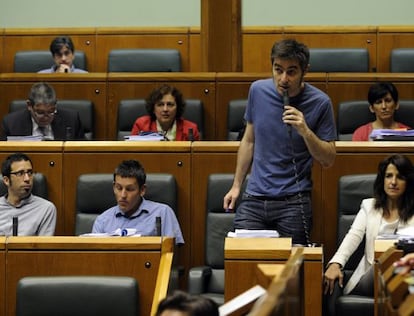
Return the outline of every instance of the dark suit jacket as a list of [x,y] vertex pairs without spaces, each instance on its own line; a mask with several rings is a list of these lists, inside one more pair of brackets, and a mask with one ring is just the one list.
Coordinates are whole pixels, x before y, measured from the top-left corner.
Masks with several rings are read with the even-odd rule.
[[[59,108],[51,124],[55,140],[67,140],[67,129],[71,128],[72,139],[85,139],[84,131],[78,112]],[[32,135],[32,124],[31,113],[26,109],[18,111],[12,112],[3,117],[0,133],[0,140],[7,140],[7,136],[27,136]]]

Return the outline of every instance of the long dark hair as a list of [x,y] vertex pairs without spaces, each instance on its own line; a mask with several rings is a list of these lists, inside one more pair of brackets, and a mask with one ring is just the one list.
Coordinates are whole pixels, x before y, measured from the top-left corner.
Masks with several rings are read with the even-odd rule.
[[399,217],[403,222],[407,222],[414,214],[414,167],[410,159],[403,155],[396,154],[388,157],[379,163],[378,172],[374,185],[375,208],[377,209],[382,208],[385,215],[389,215],[390,211],[387,207],[387,195],[384,190],[384,183],[386,170],[389,164],[394,165],[397,169],[401,178],[406,180],[406,187],[405,191],[399,200]]

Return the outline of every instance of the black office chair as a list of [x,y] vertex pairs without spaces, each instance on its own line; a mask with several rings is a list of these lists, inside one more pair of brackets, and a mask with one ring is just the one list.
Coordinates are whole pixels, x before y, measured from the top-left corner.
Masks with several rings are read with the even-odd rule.
[[367,49],[361,48],[310,48],[310,62],[309,60],[310,68],[309,72],[369,72],[369,53]]
[[[224,241],[228,232],[233,230],[233,225],[234,213],[226,213],[223,209],[223,197],[231,187],[234,175],[232,174],[211,174],[208,178],[206,210],[205,254],[205,265],[191,268],[189,272],[188,285],[188,290],[190,294],[207,296],[215,301],[220,305],[224,303]],[[240,204],[238,199],[236,205]]]
[[175,49],[114,49],[109,52],[108,61],[108,72],[181,72],[181,58],[180,51]]
[[[130,135],[134,123],[138,117],[148,114],[146,107],[146,103],[145,99],[125,99],[121,100],[118,106],[117,125],[117,140],[124,140],[124,137]],[[196,99],[185,99],[186,105],[183,117],[184,118],[193,122],[196,123],[200,134],[200,138],[202,138],[204,126],[204,110],[203,101]]]
[[[373,185],[377,174],[359,174],[357,175],[347,175],[340,177],[338,187],[337,243],[337,248],[347,233],[355,218],[360,208],[362,200],[373,196]],[[326,306],[328,314],[332,316],[337,315],[373,315],[374,311],[374,298],[357,295],[342,295],[342,289],[339,288],[338,282],[336,282],[334,291],[332,298]],[[344,285],[347,282],[363,256],[365,244],[365,238],[343,268],[344,278]]]
[[414,72],[414,48],[397,48],[391,50],[390,59],[390,72],[394,72],[392,73],[399,72],[401,73],[406,72]]
[[[40,173],[35,173],[33,179],[33,185],[32,194],[41,197],[45,199],[48,199],[48,193],[47,180],[44,174]],[[7,192],[7,188],[2,180],[1,182],[0,180],[0,196],[4,196]]]
[[[63,108],[78,112],[84,131],[86,139],[90,140],[94,140],[94,105],[92,101],[88,100],[71,100],[68,99],[64,100],[57,100],[57,109]],[[9,105],[9,113],[20,110],[25,109],[27,106],[26,100],[13,100]]]
[[16,316],[89,316],[93,315],[108,316],[118,315],[129,316],[134,316],[138,315],[139,298],[138,293],[138,284],[135,278],[129,277],[101,276],[33,276],[20,279],[17,285],[17,291]]
[[245,126],[244,116],[247,105],[247,99],[240,99],[238,100],[231,100],[228,105],[227,130],[227,140],[235,141],[240,140],[243,135],[244,130]]
[[[51,52],[47,50],[30,50],[26,51],[19,51],[15,53],[14,60],[14,72],[19,73],[29,73],[51,68],[54,64],[54,61]],[[86,56],[83,51],[75,51],[75,58],[74,63],[76,66],[76,68],[87,70],[87,65]]]
[[[375,120],[375,116],[369,109],[369,105],[368,101],[360,100],[354,101],[345,101],[338,104],[337,126],[338,140],[352,140],[352,135],[359,126],[366,124]],[[404,124],[414,129],[414,100],[399,100],[399,108],[395,113],[395,120]]]

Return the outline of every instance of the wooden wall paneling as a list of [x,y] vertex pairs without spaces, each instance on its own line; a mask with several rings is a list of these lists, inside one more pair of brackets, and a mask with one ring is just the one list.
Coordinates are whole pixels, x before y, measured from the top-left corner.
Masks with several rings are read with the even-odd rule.
[[201,43],[200,28],[198,27],[191,27],[189,31],[189,69],[190,72],[201,72],[202,70]]
[[16,152],[23,152],[29,156],[33,163],[34,171],[42,173],[45,175],[47,181],[48,195],[48,199],[55,204],[57,211],[57,219],[55,235],[62,235],[64,232],[64,218],[62,194],[63,182],[62,183],[63,167],[63,161],[62,152],[63,142],[0,142],[0,163],[8,156]]
[[19,99],[27,99],[31,86],[37,82],[45,81],[52,85],[55,90],[57,95],[57,99],[86,99],[90,100],[94,103],[95,123],[95,139],[100,140],[107,139],[106,104],[106,73],[96,74],[42,74],[20,74],[9,73],[0,75],[0,101],[2,106],[0,108],[0,115],[2,116],[8,113],[9,104],[12,100]]
[[276,27],[249,27],[243,28],[242,45],[243,66],[242,71],[245,72],[258,72],[271,73],[272,67],[270,57],[272,47],[275,42],[281,40],[283,37],[283,27]]
[[88,72],[92,72],[96,71],[95,66],[95,28],[47,28],[27,29],[23,28],[15,29],[5,29],[3,38],[4,44],[4,53],[1,71],[4,72],[13,72],[13,68],[14,56],[17,51],[26,50],[49,50],[50,44],[53,39],[58,36],[69,35],[72,39],[76,50],[81,50],[85,52],[87,59]]
[[181,55],[182,69],[184,72],[189,71],[190,67],[189,58],[189,50],[188,27],[167,27],[165,28],[99,28],[97,31],[97,39],[96,50],[98,53],[96,56],[96,71],[101,72],[107,72],[108,57],[110,50],[115,49],[142,48],[162,48],[175,49],[179,50]]
[[186,267],[188,267],[190,256],[190,247],[191,243],[190,232],[190,220],[191,216],[190,201],[191,192],[190,188],[191,182],[190,171],[190,142],[128,142],[110,141],[108,142],[66,142],[64,150],[64,160],[65,170],[69,170],[63,179],[64,197],[65,235],[73,235],[75,227],[76,197],[77,178],[82,174],[89,173],[113,173],[115,168],[122,160],[135,159],[141,162],[145,169],[146,173],[169,173],[174,175],[177,183],[178,213],[178,218],[186,244],[177,250],[179,262]]
[[147,73],[137,74],[139,73],[129,74],[116,73],[108,75],[108,98],[107,112],[108,118],[113,118],[113,123],[107,126],[108,130],[109,139],[116,139],[116,122],[118,106],[119,102],[123,99],[146,98],[153,89],[163,84],[169,84],[175,86],[182,92],[185,99],[199,99],[203,101],[204,109],[204,134],[203,136],[205,140],[215,140],[215,73]]
[[378,72],[390,72],[390,62],[391,50],[395,48],[414,48],[414,39],[413,35],[414,31],[414,26],[378,26],[378,39],[377,48],[378,54]]
[[5,63],[4,60],[4,44],[3,35],[4,29],[0,29],[0,73],[3,72],[4,72]]
[[[313,27],[305,26],[301,27],[291,26],[293,27],[286,26],[284,29],[284,38],[294,38],[305,44],[310,48],[365,48],[369,50],[370,68],[369,66],[371,72],[377,72],[377,38],[376,34],[377,28],[369,26],[365,27],[354,27],[350,26],[344,27],[335,27],[317,26]],[[310,69],[312,72],[312,65],[310,65]]]

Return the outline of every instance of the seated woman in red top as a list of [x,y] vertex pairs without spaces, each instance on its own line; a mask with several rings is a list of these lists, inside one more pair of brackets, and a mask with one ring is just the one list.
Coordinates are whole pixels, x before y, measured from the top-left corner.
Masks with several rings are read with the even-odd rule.
[[166,139],[174,141],[200,140],[199,130],[196,124],[188,120],[182,118],[185,108],[185,102],[181,92],[176,88],[168,85],[164,85],[153,90],[146,100],[146,107],[148,114],[140,117],[136,120],[131,131],[131,135],[137,135],[143,132],[158,132],[163,134]]
[[353,134],[352,141],[366,141],[370,140],[369,137],[373,129],[399,129],[406,130],[411,128],[394,120],[394,113],[399,107],[398,91],[392,83],[380,82],[381,83],[376,83],[371,86],[368,93],[369,110],[376,115],[375,121],[368,123],[357,128]]

